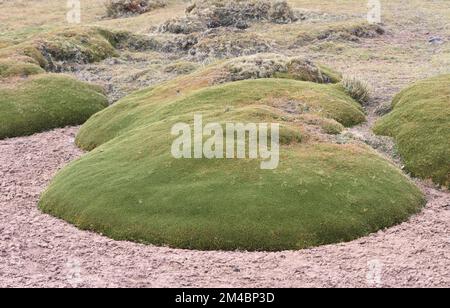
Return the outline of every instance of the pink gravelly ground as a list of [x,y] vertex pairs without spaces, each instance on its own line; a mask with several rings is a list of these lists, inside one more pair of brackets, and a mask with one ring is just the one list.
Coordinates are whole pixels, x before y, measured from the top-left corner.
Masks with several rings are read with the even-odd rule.
[[125,242],[117,242],[93,233],[81,231],[62,221],[41,213],[36,207],[39,196],[57,170],[82,154],[74,145],[73,141],[77,128],[65,128],[28,137],[0,141],[0,287],[68,287],[72,286],[93,287],[359,287],[374,286],[397,287],[450,287],[450,194],[424,187],[430,201],[424,211],[404,224],[354,242],[295,252],[265,253],[223,252],[201,252],[146,246]]

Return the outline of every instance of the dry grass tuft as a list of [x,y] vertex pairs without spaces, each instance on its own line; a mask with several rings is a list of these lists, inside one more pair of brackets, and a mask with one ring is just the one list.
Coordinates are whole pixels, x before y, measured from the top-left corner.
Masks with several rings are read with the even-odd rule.
[[159,8],[165,7],[167,4],[165,0],[107,0],[105,4],[107,11],[107,15],[114,18],[121,17],[131,16],[146,13],[152,10]]
[[308,59],[301,57],[288,57],[277,54],[260,54],[246,57],[241,57],[230,61],[226,66],[229,72],[228,81],[234,81],[250,79],[269,78],[277,77],[321,83],[333,83],[336,81],[330,76],[328,76],[326,70],[318,66]]
[[370,101],[371,97],[371,92],[370,85],[366,82],[359,79],[354,76],[348,76],[344,77],[341,83],[348,95],[349,95],[357,101],[361,103],[362,104],[366,104]]
[[232,27],[240,29],[246,29],[250,27],[251,22],[260,21],[282,24],[292,23],[298,20],[294,12],[286,1],[282,0],[273,2],[266,0],[204,0],[195,2],[186,9],[186,16],[182,18],[177,18],[169,20],[160,26],[160,32],[169,32],[179,34],[181,33],[186,34],[205,31],[209,29],[224,27]]

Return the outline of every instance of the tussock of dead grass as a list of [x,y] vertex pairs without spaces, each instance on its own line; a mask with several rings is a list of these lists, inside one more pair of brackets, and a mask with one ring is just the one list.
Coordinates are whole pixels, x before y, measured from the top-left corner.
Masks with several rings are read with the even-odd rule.
[[164,7],[168,4],[166,0],[106,0],[105,4],[107,16],[116,18],[119,17],[127,17],[135,15],[142,14],[149,12],[155,9]]
[[196,1],[187,7],[185,17],[179,18],[171,19],[161,25],[159,31],[166,32],[188,34],[205,31],[209,29],[224,27],[232,27],[240,29],[245,29],[249,28],[252,22],[260,22],[265,21],[274,23],[285,24],[294,22],[298,19],[289,4],[285,1],[280,0],[276,1],[262,0],[203,0],[201,1]]
[[355,76],[347,76],[342,79],[341,84],[347,93],[353,98],[357,101],[364,105],[365,104],[369,102],[371,98],[371,90],[369,85],[367,82],[360,79]]

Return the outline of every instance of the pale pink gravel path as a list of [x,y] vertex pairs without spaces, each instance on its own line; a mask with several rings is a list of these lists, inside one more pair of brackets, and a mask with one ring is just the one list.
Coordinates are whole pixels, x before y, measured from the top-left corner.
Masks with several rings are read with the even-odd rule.
[[28,137],[0,141],[0,287],[67,287],[72,286],[95,287],[359,287],[373,286],[367,281],[380,282],[383,287],[450,287],[450,194],[429,188],[424,188],[430,200],[425,210],[406,223],[383,232],[349,243],[295,252],[264,253],[188,251],[140,245],[126,242],[117,242],[93,233],[81,231],[62,221],[41,213],[36,207],[39,196],[57,170],[82,154],[74,145],[73,141],[77,128],[65,128]]

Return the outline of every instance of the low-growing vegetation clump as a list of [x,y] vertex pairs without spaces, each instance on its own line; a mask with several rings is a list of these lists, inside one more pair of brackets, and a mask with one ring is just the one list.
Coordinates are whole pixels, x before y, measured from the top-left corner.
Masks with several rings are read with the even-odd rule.
[[244,32],[246,31],[238,30],[213,29],[203,34],[202,36],[197,38],[197,43],[188,50],[190,54],[200,60],[208,58],[232,58],[242,56],[246,56],[261,53],[266,53],[272,50],[271,42],[256,34]]
[[436,183],[450,188],[450,75],[443,75],[426,80],[417,83],[399,93],[394,99],[392,105],[394,110],[376,123],[374,130],[377,134],[390,136],[394,137],[398,147],[398,151],[402,158],[407,170],[415,176],[426,179],[431,179]]
[[249,79],[268,78],[285,78],[305,81],[309,81],[317,83],[336,83],[340,81],[340,74],[320,65],[316,64],[304,57],[288,57],[277,54],[259,54],[246,57],[241,57],[228,61],[225,66],[229,72],[226,81],[236,81]]
[[135,15],[143,14],[159,8],[165,7],[167,4],[167,0],[107,0],[105,4],[107,12],[107,16],[115,18],[122,17],[127,17]]
[[66,76],[51,74],[40,74],[13,85],[0,85],[0,139],[28,135],[55,128],[73,125],[78,125],[83,123],[91,116],[107,106],[107,98],[103,95],[102,91],[99,87],[87,84]]
[[300,121],[309,125],[317,127],[320,127],[324,134],[335,135],[341,134],[345,129],[345,126],[339,122],[333,119],[327,118],[313,114],[312,114],[307,113],[300,116]]
[[274,47],[270,39],[256,33],[250,33],[246,31],[254,22],[262,22],[282,24],[293,23],[299,19],[286,1],[248,0],[231,1],[227,0],[210,0],[206,1],[196,1],[186,9],[186,16],[168,20],[159,26],[158,31],[160,35],[155,36],[161,38],[161,34],[171,34],[177,35],[169,40],[178,42],[170,47],[170,51],[184,51],[200,60],[208,58],[228,58],[268,52],[272,51]]
[[25,76],[40,74],[46,71],[36,64],[23,62],[22,63],[18,63],[14,61],[6,59],[7,60],[0,60],[0,78],[7,78],[16,76],[23,77],[27,77]]
[[191,73],[197,69],[198,69],[198,65],[192,62],[180,61],[169,64],[165,67],[164,68],[164,72],[169,73],[174,73],[180,75],[184,75],[190,73]]
[[297,36],[297,38],[292,45],[297,46],[308,45],[312,43],[317,44],[320,42],[334,41],[353,42],[357,43],[361,41],[361,39],[366,39],[375,38],[385,34],[387,32],[382,25],[376,24],[370,24],[366,22],[340,22],[333,25],[324,27],[310,31],[301,31]]
[[[80,228],[100,232],[115,239],[182,248],[210,250],[276,250],[297,249],[351,240],[401,222],[420,209],[424,201],[420,191],[393,165],[364,145],[356,144],[340,145],[333,141],[333,135],[348,126],[360,123],[365,119],[362,106],[344,92],[340,84],[326,84],[283,78],[268,78],[227,82],[225,76],[233,73],[227,66],[231,62],[225,61],[188,75],[132,94],[94,116],[82,127],[76,141],[79,146],[92,151],[60,172],[41,198],[40,208],[45,212],[64,219]],[[204,123],[280,123],[280,164],[276,170],[261,170],[260,159],[175,159],[170,152],[175,137],[170,133],[173,125],[180,122],[192,124],[195,114],[202,114]]]
[[343,78],[342,83],[342,85],[347,93],[354,99],[362,104],[364,104],[368,103],[371,97],[371,92],[369,84],[367,82],[363,81],[358,78],[354,76],[349,77],[348,75],[347,77]]
[[201,62],[227,58],[271,52],[274,49],[273,42],[258,34],[245,32],[244,30],[218,28],[208,30],[199,34],[180,35],[167,33],[153,33],[149,35],[137,35],[129,33],[121,38],[118,44],[118,48],[139,51],[152,51],[164,53],[169,53],[179,57],[187,57],[197,62]]
[[[95,62],[117,55],[114,44],[116,44],[114,33],[100,28],[91,27],[72,29],[66,29],[43,34],[25,42],[5,48],[0,50],[0,61],[12,63],[16,63],[16,67],[33,65],[38,66],[47,71],[54,72],[63,71],[66,67],[77,64],[83,64]],[[22,75],[23,71],[16,69],[12,69],[13,72],[17,70],[17,75]],[[36,68],[30,72],[36,72]]]
[[362,38],[374,38],[381,35],[385,34],[385,30],[382,26],[378,24],[360,23],[354,24],[345,24],[341,26],[335,27],[319,32],[317,38],[320,40],[338,40],[353,41],[358,42]]
[[117,55],[113,40],[114,34],[106,30],[98,28],[87,28],[80,31],[76,29],[72,30],[68,29],[61,32],[52,33],[47,37],[40,38],[35,43],[38,49],[43,55],[47,62],[46,69],[52,71],[60,71],[63,65],[74,64],[83,64],[97,62],[113,56]]
[[185,17],[173,19],[169,20],[160,26],[160,31],[165,32],[188,34],[192,33],[205,31],[208,29],[224,27],[232,27],[240,29],[245,29],[250,28],[251,22],[260,21],[284,24],[294,22],[298,20],[294,12],[286,1],[252,0],[203,0],[195,2],[187,8]]

